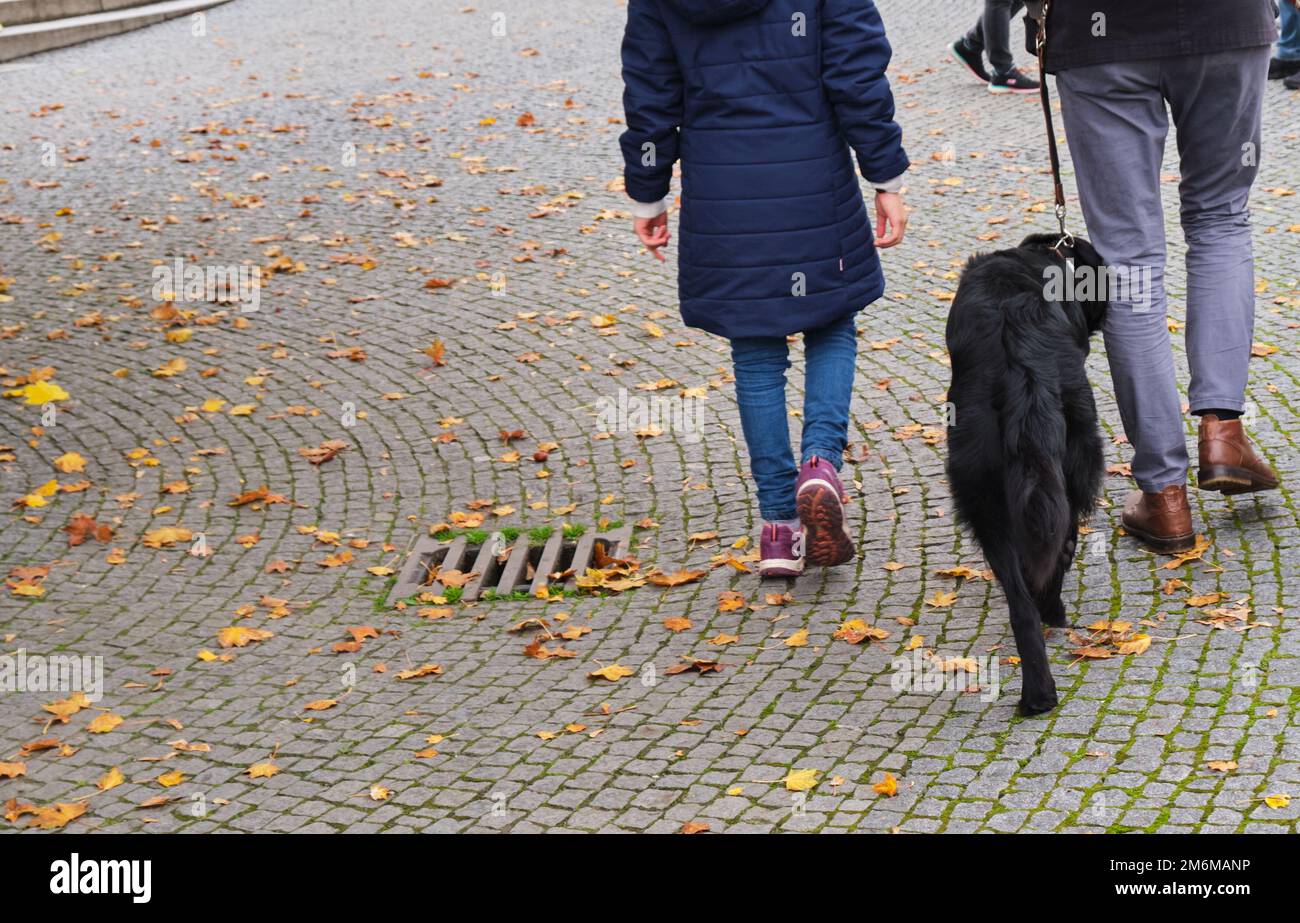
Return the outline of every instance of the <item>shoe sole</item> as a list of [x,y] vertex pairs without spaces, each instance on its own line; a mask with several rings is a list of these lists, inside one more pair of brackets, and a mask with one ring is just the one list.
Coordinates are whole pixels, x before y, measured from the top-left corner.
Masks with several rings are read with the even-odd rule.
[[958,52],[956,42],[949,45],[949,50],[957,64],[965,71],[975,78],[979,83],[987,85],[989,79],[987,75],[982,75]]
[[1189,550],[1195,547],[1195,531],[1177,536],[1157,536],[1142,529],[1136,528],[1125,522],[1123,526],[1126,532],[1154,551],[1161,553],[1177,553]]
[[779,559],[760,561],[759,568],[759,577],[796,577],[801,576],[803,571],[802,562]]
[[803,485],[797,499],[797,509],[804,533],[804,559],[806,564],[825,567],[842,565],[854,559],[856,550],[845,530],[843,504],[837,491],[825,481],[813,480]]
[[1027,89],[1019,89],[1002,86],[998,86],[988,85],[988,92],[993,95],[1024,94],[1039,93],[1039,88]]
[[1258,491],[1276,489],[1280,484],[1276,481],[1268,481],[1261,478],[1255,473],[1247,469],[1223,465],[1202,466],[1198,472],[1197,485],[1199,489],[1220,492],[1226,495],[1235,495]]

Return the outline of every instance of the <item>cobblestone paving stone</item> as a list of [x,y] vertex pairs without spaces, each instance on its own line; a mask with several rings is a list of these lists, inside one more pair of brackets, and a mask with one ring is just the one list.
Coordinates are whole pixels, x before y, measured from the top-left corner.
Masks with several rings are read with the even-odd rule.
[[[92,486],[5,516],[2,565],[53,565],[41,600],[2,594],[4,650],[103,656],[106,708],[126,721],[105,735],[86,732],[91,710],[44,730],[41,706],[61,695],[11,691],[0,700],[0,760],[49,735],[76,749],[29,754],[26,775],[0,782],[0,799],[39,804],[89,798],[89,810],[66,829],[126,831],[675,831],[692,820],[718,831],[1294,831],[1300,800],[1273,810],[1263,796],[1300,793],[1298,524],[1293,490],[1231,500],[1194,494],[1195,512],[1213,550],[1174,572],[1114,531],[1126,480],[1114,475],[1066,594],[1074,621],[1160,619],[1146,654],[1075,664],[1059,631],[1049,640],[1063,704],[1044,719],[1016,720],[1017,671],[1006,665],[1001,695],[894,691],[891,663],[914,633],[945,656],[1012,652],[1005,607],[995,587],[935,575],[952,566],[984,567],[977,549],[954,529],[942,470],[945,449],[901,428],[936,425],[947,373],[942,351],[945,304],[966,255],[1052,226],[1035,99],[991,99],[946,59],[945,45],[972,14],[964,5],[881,0],[895,50],[895,90],[912,160],[909,241],[885,257],[891,292],[862,315],[854,441],[870,454],[850,468],[860,555],[854,566],[800,578],[788,606],[719,613],[717,592],[733,588],[760,602],[759,579],[723,566],[697,584],[600,598],[487,602],[435,621],[383,608],[387,582],[364,569],[393,565],[426,529],[480,497],[517,508],[502,527],[655,518],[661,528],[637,532],[635,555],[668,571],[701,564],[757,525],[722,342],[680,325],[672,271],[636,252],[619,187],[620,90],[617,50],[625,8],[618,0],[285,2],[239,0],[209,12],[205,37],[186,20],[33,58],[0,74],[0,276],[11,276],[0,362],[10,379],[47,364],[71,397],[41,433],[40,408],[0,399],[5,497],[18,498],[53,477]],[[1270,85],[1260,183],[1253,201],[1260,283],[1257,339],[1280,350],[1253,362],[1254,436],[1287,485],[1297,484],[1297,199],[1265,191],[1297,184],[1300,96]],[[301,269],[272,275],[257,314],[201,304],[191,341],[170,344],[149,314],[156,261],[270,264],[281,255]],[[596,401],[665,377],[707,390],[705,438],[597,436]],[[568,660],[528,660],[512,623],[563,609],[591,629]],[[1213,590],[1250,601],[1263,628],[1215,631],[1181,600]],[[177,524],[204,535],[210,556],[142,546],[144,531]],[[195,657],[236,621],[275,635],[211,663]],[[683,655],[712,656],[717,632],[736,633],[720,675],[663,675]],[[321,567],[331,552],[302,526],[370,540],[349,565]],[[69,547],[63,527],[79,511],[115,527],[113,540]],[[887,641],[856,647],[830,638],[846,617],[889,629]],[[1108,434],[1120,425],[1099,349],[1090,365]],[[660,678],[593,684],[586,673],[614,661]],[[292,502],[260,510],[227,502],[263,483]],[[799,767],[819,770],[820,785],[800,797],[773,783]],[[317,468],[296,451],[332,438],[352,447]],[[382,631],[353,656],[329,652],[357,624]],[[521,463],[502,463],[501,430],[526,429]],[[1172,316],[1182,320],[1181,242],[1171,257]],[[84,474],[60,475],[50,460],[74,450],[89,460]],[[1176,161],[1169,157],[1164,208],[1176,224]],[[432,661],[443,674],[401,682],[395,671]],[[446,341],[446,365],[434,369],[422,352],[436,337]],[[244,770],[273,756],[280,773],[255,781]],[[101,793],[94,782],[115,765],[128,781]],[[260,598],[289,599],[292,613],[274,620]],[[189,369],[166,379],[149,372],[180,356]],[[528,458],[546,440],[562,446],[543,466]],[[721,543],[689,548],[686,535],[714,530]],[[213,396],[229,402],[221,412],[184,414]],[[888,771],[899,779],[895,798],[872,790]],[[433,757],[416,757],[430,734],[445,735]],[[661,624],[676,615],[694,624],[676,635]],[[1237,760],[1235,772],[1210,772],[1207,760]],[[173,769],[186,779],[167,790],[155,778]],[[360,346],[363,363],[325,356]],[[136,805],[163,793],[176,800],[151,810]],[[340,423],[347,402],[360,412],[354,427]],[[956,589],[947,609],[923,600]],[[781,643],[807,627],[808,647]],[[211,750],[174,750],[178,737]],[[126,457],[143,446],[157,465]],[[1162,595],[1171,576],[1190,588]],[[189,493],[159,492],[185,478]]]

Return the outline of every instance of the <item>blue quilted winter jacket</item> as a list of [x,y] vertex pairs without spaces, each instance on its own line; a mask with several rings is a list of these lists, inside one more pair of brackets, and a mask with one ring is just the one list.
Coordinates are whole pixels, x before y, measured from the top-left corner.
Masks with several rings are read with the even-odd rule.
[[909,164],[894,117],[893,97],[885,72],[892,52],[873,0],[630,0],[622,53],[627,131],[621,136],[627,192],[637,202],[657,202],[668,195],[675,162],[682,163],[682,206],[679,230],[679,291],[683,318],[688,324],[727,337],[779,336],[821,328],[863,308],[883,294],[884,281],[852,154],[868,182],[883,183],[905,172]]

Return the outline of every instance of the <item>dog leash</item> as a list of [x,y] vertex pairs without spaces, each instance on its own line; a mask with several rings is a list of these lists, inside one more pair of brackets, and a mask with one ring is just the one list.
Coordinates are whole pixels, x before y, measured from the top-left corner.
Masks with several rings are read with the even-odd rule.
[[1040,86],[1040,96],[1048,139],[1048,148],[1054,188],[1055,212],[1061,234],[1060,238],[1051,249],[1063,258],[1062,247],[1073,247],[1075,237],[1067,230],[1066,215],[1066,199],[1061,175],[1060,158],[1052,114],[1045,62],[1047,39],[1047,23],[1052,0],[1043,0],[1036,41]]

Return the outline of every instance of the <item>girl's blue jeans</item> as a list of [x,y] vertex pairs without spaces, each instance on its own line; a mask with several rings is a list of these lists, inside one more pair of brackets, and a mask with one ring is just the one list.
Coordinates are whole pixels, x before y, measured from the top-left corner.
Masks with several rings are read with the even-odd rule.
[[[737,401],[762,517],[766,521],[792,520],[797,517],[795,488],[798,471],[792,451],[786,397],[786,372],[790,365],[787,340],[783,337],[738,338],[731,341]],[[847,442],[850,401],[854,379],[858,337],[853,314],[838,322],[804,334],[805,375],[801,461],[818,455],[839,470]]]

